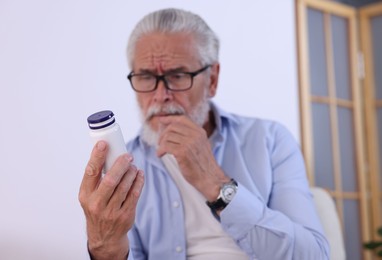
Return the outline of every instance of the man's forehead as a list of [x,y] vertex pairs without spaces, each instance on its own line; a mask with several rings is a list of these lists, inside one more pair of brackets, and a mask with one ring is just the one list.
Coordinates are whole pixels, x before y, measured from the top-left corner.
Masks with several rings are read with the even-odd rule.
[[151,73],[155,74],[160,73],[164,73],[183,72],[188,72],[192,66],[178,65],[179,66],[176,65],[172,66],[159,66],[155,67],[149,66],[147,67],[143,66],[136,69],[136,72],[139,73]]
[[197,48],[194,41],[190,40],[188,36],[183,34],[162,34],[154,33],[143,36],[137,43],[134,54],[133,66],[135,70],[139,69],[154,70],[171,70],[181,68],[187,69],[193,66],[194,63],[198,63],[197,54]]

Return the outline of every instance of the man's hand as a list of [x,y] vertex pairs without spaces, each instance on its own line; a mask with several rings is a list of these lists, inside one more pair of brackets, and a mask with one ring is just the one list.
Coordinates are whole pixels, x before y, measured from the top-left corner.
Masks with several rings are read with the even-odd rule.
[[194,123],[187,117],[183,115],[167,116],[160,119],[160,122],[163,127],[158,143],[157,155],[162,156],[166,153],[173,154],[178,162],[181,171],[187,181],[197,189],[210,201],[214,201],[219,194],[220,188],[223,183],[229,182],[230,178],[226,176],[217,163],[213,155],[209,142],[206,131]]
[[137,202],[142,190],[144,182],[143,172],[135,167],[132,163],[133,158],[127,154],[121,155],[116,161],[111,169],[101,178],[102,169],[104,164],[107,152],[107,144],[101,140],[94,147],[89,161],[86,167],[79,194],[79,200],[86,216],[88,241],[89,251],[94,259],[125,259],[129,251],[129,246],[127,233],[131,228],[134,222]]

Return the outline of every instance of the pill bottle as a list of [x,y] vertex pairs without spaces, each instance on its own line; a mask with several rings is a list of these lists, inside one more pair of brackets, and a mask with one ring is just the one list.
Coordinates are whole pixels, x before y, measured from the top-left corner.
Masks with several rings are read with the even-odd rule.
[[90,130],[90,136],[94,144],[101,140],[102,140],[108,143],[108,151],[105,163],[103,170],[103,173],[107,173],[113,165],[117,157],[127,152],[120,126],[116,122],[113,112],[109,110],[105,110],[93,114],[88,117],[87,120]]

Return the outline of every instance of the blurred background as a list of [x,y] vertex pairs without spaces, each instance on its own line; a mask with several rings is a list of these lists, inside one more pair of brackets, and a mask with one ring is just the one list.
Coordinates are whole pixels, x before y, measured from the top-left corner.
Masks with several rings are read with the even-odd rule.
[[274,0],[208,1],[144,0],[140,1],[60,0],[0,0],[0,238],[0,260],[87,259],[85,220],[77,196],[84,169],[92,147],[86,119],[89,115],[100,110],[109,109],[113,111],[127,141],[136,135],[140,126],[139,114],[134,94],[126,77],[130,70],[127,65],[125,52],[128,36],[139,19],[149,12],[168,7],[176,7],[192,11],[202,16],[221,39],[220,63],[221,71],[218,93],[213,101],[229,112],[279,121],[287,127],[300,144],[305,158],[310,185],[324,188],[334,201],[348,259],[375,259],[376,255],[362,246],[366,241],[382,241],[377,230],[382,224],[382,2],[375,0]]
[[[382,72],[382,1],[362,0],[339,0],[335,1],[313,0],[296,0],[297,31],[301,139],[303,153],[305,158],[310,185],[321,187],[328,191],[335,203],[345,244],[347,259],[373,259],[382,258]],[[374,251],[366,250],[365,242],[373,241],[372,247],[376,247]],[[339,244],[332,244],[332,252],[341,251]]]

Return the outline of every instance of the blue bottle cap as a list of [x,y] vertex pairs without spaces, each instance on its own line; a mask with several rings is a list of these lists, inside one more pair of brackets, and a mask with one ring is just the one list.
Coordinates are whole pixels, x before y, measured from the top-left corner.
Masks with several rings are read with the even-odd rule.
[[114,114],[112,111],[108,110],[104,110],[93,114],[88,117],[87,120],[88,124],[90,129],[99,129],[104,128],[114,123],[115,121]]

